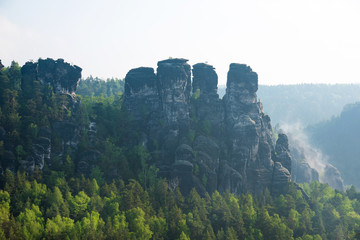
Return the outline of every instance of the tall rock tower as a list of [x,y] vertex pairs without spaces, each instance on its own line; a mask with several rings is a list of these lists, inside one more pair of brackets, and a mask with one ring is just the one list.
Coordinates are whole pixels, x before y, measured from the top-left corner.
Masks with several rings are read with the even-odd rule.
[[186,59],[169,59],[158,62],[157,74],[151,68],[140,68],[131,70],[126,77],[124,107],[133,120],[133,126],[142,132],[141,144],[146,146],[151,155],[151,162],[158,167],[162,176],[172,179],[176,178],[183,192],[188,193],[194,186],[200,193],[229,190],[238,194],[246,192],[261,193],[268,189],[275,194],[284,192],[290,179],[291,164],[285,139],[281,139],[277,148],[282,150],[277,157],[275,153],[270,118],[263,113],[261,102],[257,101],[256,92],[258,88],[258,76],[250,67],[243,64],[231,64],[229,68],[226,95],[220,100],[217,91],[218,78],[213,66],[203,63],[195,64],[192,69],[193,80],[191,85],[191,68]]

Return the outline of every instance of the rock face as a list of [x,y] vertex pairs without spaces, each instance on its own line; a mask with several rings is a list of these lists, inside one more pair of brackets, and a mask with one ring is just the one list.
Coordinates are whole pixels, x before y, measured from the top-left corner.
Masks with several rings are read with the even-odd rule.
[[82,69],[75,65],[71,65],[67,63],[62,59],[54,60],[49,58],[45,60],[39,59],[37,68],[38,80],[43,84],[49,84],[53,87],[56,92],[74,94],[76,90],[78,82],[81,77],[81,73]]
[[324,175],[322,179],[321,178],[322,182],[328,183],[332,188],[342,191],[345,191],[346,189],[344,183],[344,182],[338,169],[333,166],[334,165],[328,164],[327,164],[324,171]]
[[138,142],[147,148],[151,154],[151,163],[156,165],[159,169],[159,174],[166,177],[179,184],[182,190],[187,194],[194,186],[200,193],[227,190],[236,193],[250,192],[261,193],[268,189],[275,194],[285,191],[290,179],[291,163],[286,135],[282,136],[275,149],[273,141],[270,120],[263,112],[261,103],[257,101],[256,92],[258,88],[258,76],[250,67],[243,64],[231,64],[228,76],[226,95],[220,100],[217,91],[218,78],[213,66],[203,63],[195,64],[192,69],[193,79],[191,87],[191,68],[185,59],[168,59],[158,63],[157,74],[150,68],[139,68],[129,71],[125,80],[125,95],[123,108],[133,121],[132,127],[140,131]]
[[158,62],[157,74],[159,85],[159,91],[162,104],[162,109],[167,124],[175,130],[175,131],[183,127],[187,127],[189,123],[190,102],[191,84],[191,67],[185,62],[189,61],[185,59],[171,59]]
[[[37,137],[32,146],[32,154],[26,159],[20,161],[20,165],[27,170],[31,172],[37,167],[41,170],[46,163],[49,167],[54,163],[50,160],[56,157],[62,158],[69,151],[75,154],[79,140],[79,124],[75,121],[76,113],[80,103],[80,101],[75,95],[76,88],[81,76],[81,68],[67,63],[62,59],[54,60],[49,58],[44,60],[41,59],[37,62],[28,62],[21,68],[22,76],[22,84],[23,92],[31,90],[35,82],[39,82],[43,85],[47,85],[51,86],[54,93],[64,96],[66,103],[63,107],[71,110],[72,116],[65,119],[55,121],[51,121],[49,126],[44,126],[40,127]],[[55,144],[53,139],[56,139]],[[55,147],[52,145],[58,145]]]
[[308,161],[314,160],[320,158],[316,151],[314,150],[300,139],[297,139],[295,135],[300,135],[298,134],[294,134],[288,133],[289,141],[289,146],[291,154],[292,162],[292,173],[291,171],[292,180],[297,183],[310,183],[314,181],[320,181],[319,172],[314,168],[309,165]]
[[291,169],[292,159],[289,152],[289,146],[288,139],[286,135],[282,133],[280,133],[279,135],[278,133],[278,138],[276,142],[275,152],[276,160],[274,161],[280,162],[284,168],[285,167],[291,174]]

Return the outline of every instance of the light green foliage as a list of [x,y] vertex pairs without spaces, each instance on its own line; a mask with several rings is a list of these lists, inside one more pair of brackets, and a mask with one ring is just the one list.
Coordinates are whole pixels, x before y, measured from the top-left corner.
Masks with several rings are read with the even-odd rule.
[[150,229],[153,233],[152,239],[158,239],[156,240],[166,239],[167,225],[166,221],[164,218],[155,216],[152,216],[149,221]]
[[179,240],[190,240],[190,238],[183,232],[182,231],[178,239]]
[[124,81],[116,78],[113,78],[105,80],[95,77],[95,78],[91,76],[89,78],[83,79],[79,82],[79,85],[76,93],[82,96],[98,96],[102,95],[105,97],[110,97],[123,92],[124,90]]
[[[351,199],[344,193],[330,191],[326,185],[316,183],[306,187],[310,193],[309,205],[302,197],[301,192],[290,187],[288,194],[278,197],[266,196],[266,198],[258,198],[248,193],[238,197],[226,191],[223,195],[216,191],[210,196],[201,197],[194,188],[185,199],[175,191],[169,189],[166,181],[159,180],[148,190],[144,190],[138,182],[133,180],[126,185],[122,182],[105,186],[103,191],[95,179],[73,179],[67,188],[66,180],[54,181],[64,188],[65,195],[56,185],[50,191],[45,184],[27,180],[24,175],[18,174],[15,179],[12,173],[6,172],[6,188],[12,191],[12,195],[0,189],[0,238],[17,238],[38,239],[43,237],[47,239],[101,239],[105,238],[116,239],[252,239],[260,240],[281,239],[355,239],[360,227],[360,219],[357,195],[356,191],[351,193]],[[13,201],[29,207],[20,210],[15,220],[11,220],[13,215],[10,204]],[[71,193],[76,189],[85,189],[80,191],[73,197]],[[40,203],[42,207],[32,204],[34,202]],[[41,210],[45,213],[45,222]]]
[[62,194],[60,190],[57,186],[55,186],[53,191],[49,194],[48,200],[49,204],[50,207],[46,210],[46,216],[50,218],[55,217],[58,215],[69,217],[69,209],[68,205],[64,200]]
[[129,237],[128,223],[126,220],[126,218],[125,213],[121,213],[116,215],[115,216],[113,221],[114,231],[118,237],[121,239],[125,239]]
[[126,218],[129,223],[130,236],[133,235],[137,238],[135,239],[141,239],[145,240],[150,239],[153,234],[153,233],[150,229],[149,225],[146,224],[145,215],[144,211],[140,208],[138,207],[128,210],[126,213]]
[[194,100],[197,100],[200,96],[201,92],[200,94],[200,89],[196,89],[196,90],[193,94],[192,96]]
[[257,216],[257,214],[254,208],[253,203],[253,199],[252,195],[248,194],[242,196],[242,203],[243,201],[242,208],[244,221],[246,228],[252,227],[254,224],[256,220]]
[[10,196],[8,192],[6,191],[0,190],[0,226],[4,223],[9,221],[10,215]]
[[45,234],[48,239],[71,239],[74,233],[74,220],[71,219],[66,217],[62,217],[58,214],[56,217],[47,220],[45,230]]
[[44,220],[42,216],[42,214],[38,206],[32,204],[31,209],[25,209],[25,211],[21,212],[19,216],[18,215],[18,220],[22,226],[21,230],[24,235],[26,239],[40,239],[43,234],[44,230]]
[[80,191],[75,197],[72,197],[70,193],[69,194],[67,197],[67,201],[69,202],[71,216],[72,216],[76,219],[78,219],[85,215],[88,205],[90,201],[90,197],[88,197],[84,191]]
[[103,220],[100,218],[100,214],[97,212],[92,211],[91,213],[87,213],[87,216],[82,219],[81,222],[81,231],[84,233],[85,239],[101,239],[103,235],[103,228],[105,224]]
[[227,228],[225,233],[226,237],[225,239],[228,240],[235,240],[239,239],[237,237],[236,231],[231,227],[230,227],[228,228]]
[[23,196],[21,197],[26,198],[27,198],[27,201],[29,201],[34,204],[39,206],[42,202],[45,197],[46,197],[47,189],[46,185],[41,183],[37,183],[36,179],[32,182],[25,182]]
[[295,209],[291,209],[289,213],[288,220],[288,226],[293,230],[297,229],[299,226],[299,219],[300,215]]

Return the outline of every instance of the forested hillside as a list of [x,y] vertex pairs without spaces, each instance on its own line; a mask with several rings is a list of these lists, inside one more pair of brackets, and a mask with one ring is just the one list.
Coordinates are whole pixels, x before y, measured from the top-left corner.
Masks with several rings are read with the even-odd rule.
[[[265,112],[270,115],[273,125],[280,124],[294,124],[298,123],[305,126],[327,120],[340,114],[344,106],[347,104],[356,102],[360,100],[360,84],[337,84],[333,85],[323,84],[301,84],[297,85],[277,85],[273,86],[261,85],[257,93],[258,97],[263,103]],[[219,95],[222,96],[225,92],[223,87],[219,87]]]
[[[10,67],[3,67],[0,72],[0,160],[1,164],[0,191],[0,239],[7,239],[257,239],[304,239],[353,239],[359,237],[360,225],[360,194],[353,188],[343,192],[333,190],[327,185],[314,182],[301,188],[291,182],[283,194],[270,194],[270,188],[262,194],[233,194],[227,191],[198,192],[194,189],[185,194],[181,193],[177,179],[159,177],[157,168],[150,162],[150,153],[141,145],[132,143],[142,135],[130,129],[131,117],[121,110],[123,99],[122,94],[103,94],[107,87],[95,88],[89,87],[84,96],[74,94],[74,83],[69,80],[79,79],[79,67],[69,65],[60,60],[47,59],[21,67],[14,61]],[[199,122],[199,131],[208,135],[211,128]],[[122,84],[114,79],[113,89]],[[199,166],[194,168],[194,173],[200,176]],[[189,140],[194,139],[194,135],[188,135]],[[203,183],[207,183],[208,179],[202,178]],[[35,79],[34,70],[38,71]]]
[[84,96],[95,96],[97,97],[101,95],[104,97],[109,97],[114,96],[123,92],[124,90],[124,83],[122,80],[115,78],[108,79],[104,80],[97,77],[94,78],[91,76],[85,79],[81,79],[79,82],[76,93],[79,95]]
[[360,103],[355,103],[344,106],[345,107],[339,116],[323,122],[308,127],[307,131],[310,137],[312,144],[322,150],[329,158],[329,162],[339,169],[342,175],[346,185],[354,184],[358,189],[360,186],[360,179],[358,170],[360,167],[360,123]]

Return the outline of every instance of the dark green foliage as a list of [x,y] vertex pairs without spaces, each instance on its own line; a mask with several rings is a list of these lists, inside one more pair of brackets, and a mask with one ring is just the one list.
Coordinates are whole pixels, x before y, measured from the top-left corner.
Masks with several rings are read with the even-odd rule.
[[[0,73],[0,124],[6,131],[5,141],[0,141],[0,161],[5,150],[13,152],[16,159],[15,170],[5,169],[1,178],[0,201],[0,239],[250,239],[317,239],[352,239],[359,236],[360,228],[360,194],[352,187],[346,193],[335,191],[328,186],[317,182],[302,186],[310,198],[306,201],[301,192],[291,185],[287,194],[274,197],[267,191],[261,196],[255,196],[249,193],[237,196],[228,192],[200,195],[194,188],[188,196],[182,196],[175,179],[162,179],[157,176],[157,170],[151,161],[150,155],[143,146],[134,144],[139,137],[137,132],[129,131],[130,117],[121,109],[123,81],[111,80],[103,82],[93,78],[80,82],[81,104],[76,111],[70,108],[71,99],[66,95],[56,94],[49,86],[45,86],[28,76],[22,78],[20,68],[15,62],[8,68],[3,68]],[[46,163],[42,170],[37,169],[26,173],[19,166],[21,161],[30,156],[33,144],[44,127],[50,128],[53,121],[71,121],[79,124],[79,142],[77,150],[63,148],[63,154],[52,158],[51,165]],[[78,164],[83,152],[97,152],[99,156],[88,173],[79,174]],[[187,139],[192,142],[197,134],[211,134],[211,123],[205,120],[198,121],[194,118],[195,128],[190,130]],[[62,139],[52,133],[51,140],[52,151],[59,153],[62,149]],[[96,140],[90,138],[88,128],[90,122],[96,122]],[[206,185],[207,179],[195,164],[195,173]]]

